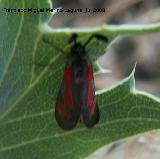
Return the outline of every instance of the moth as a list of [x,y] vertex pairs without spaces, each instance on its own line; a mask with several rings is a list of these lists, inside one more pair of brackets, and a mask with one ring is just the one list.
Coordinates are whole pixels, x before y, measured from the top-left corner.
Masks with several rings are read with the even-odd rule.
[[93,72],[93,66],[90,60],[86,51],[86,47],[93,38],[96,38],[102,41],[107,42],[108,42],[108,38],[99,34],[95,34],[91,35],[87,41],[83,44],[82,45],[79,41],[78,43],[77,40],[78,35],[73,33],[69,40],[69,43],[73,44],[71,47],[70,52],[67,57],[66,59],[66,63],[60,88],[55,108],[55,118],[58,124],[62,129],[69,130],[75,127],[78,121],[81,121],[89,128],[93,127],[96,123],[98,123],[100,117],[99,113],[99,109],[97,103],[95,93],[95,88]]

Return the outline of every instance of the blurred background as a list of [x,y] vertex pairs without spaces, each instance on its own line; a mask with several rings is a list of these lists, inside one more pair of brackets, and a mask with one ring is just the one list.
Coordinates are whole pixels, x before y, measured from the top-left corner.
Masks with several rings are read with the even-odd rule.
[[[110,87],[130,74],[136,62],[137,62],[136,73],[135,72],[136,82],[136,88],[139,90],[143,90],[152,94],[160,98],[160,33],[155,34],[142,35],[130,36],[125,36],[119,37],[103,57],[102,56],[99,60],[100,65],[104,68],[112,70],[112,73],[97,75],[95,79],[96,87],[97,90],[106,87]],[[105,8],[107,12],[103,13],[72,13],[57,13],[51,21],[49,25],[55,28],[64,27],[91,27],[100,26],[104,24],[146,24],[156,22],[160,22],[160,0],[93,0],[72,0],[68,1],[64,0],[54,0],[54,8],[63,7],[63,9],[74,8]],[[89,157],[91,159],[155,159],[160,159],[160,133],[156,132],[151,132],[145,134],[130,138],[105,147],[98,151],[94,154]]]

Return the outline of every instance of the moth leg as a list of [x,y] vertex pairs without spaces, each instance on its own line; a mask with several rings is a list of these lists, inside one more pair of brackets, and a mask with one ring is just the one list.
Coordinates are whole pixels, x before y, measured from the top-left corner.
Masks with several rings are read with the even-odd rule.
[[[52,43],[46,39],[44,38],[42,38],[42,42],[43,42],[47,44],[55,50],[56,50],[61,53],[66,54],[64,50],[56,46]],[[51,67],[53,64],[53,63],[46,64],[40,63],[35,62],[37,61],[32,61],[33,64],[39,66],[40,67],[44,67],[42,68],[49,66]]]
[[49,67],[53,66],[53,63],[48,64],[38,63],[34,61],[32,61],[32,64],[38,66],[39,67],[46,68],[44,67]]
[[60,52],[61,53],[65,54],[65,51],[62,49],[56,46],[52,43],[46,39],[44,38],[42,38],[42,41],[47,44],[51,47]]

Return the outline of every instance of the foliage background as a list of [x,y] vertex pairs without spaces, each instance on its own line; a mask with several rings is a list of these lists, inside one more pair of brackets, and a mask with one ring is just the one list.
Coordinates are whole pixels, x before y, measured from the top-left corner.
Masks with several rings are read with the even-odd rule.
[[[136,80],[136,88],[150,93],[160,97],[160,65],[159,61],[160,55],[160,33],[156,34],[133,36],[126,36],[120,37],[112,47],[107,51],[109,52],[99,59],[100,64],[105,68],[112,70],[112,73],[105,74],[96,76],[96,88],[101,89],[105,87],[109,87],[116,83],[121,79],[127,76],[131,71],[136,61],[137,61],[137,65],[135,74]],[[72,26],[76,27],[95,26],[99,26],[105,23],[110,24],[146,24],[160,21],[160,0],[134,0],[119,0],[121,1],[113,0],[94,0],[96,1],[88,0],[71,0],[69,3],[64,0],[55,0],[54,3],[57,7],[62,6],[65,8],[71,7],[76,8],[86,8],[103,7],[108,8],[108,13],[104,15],[102,14],[85,14],[81,15],[73,14],[68,15],[66,14],[59,14],[55,15],[54,20],[50,22],[50,26],[57,27]],[[133,137],[124,141],[119,142],[113,145],[108,146],[99,151],[96,155],[92,155],[91,158],[105,158],[106,155],[108,159],[113,159],[118,157],[120,159],[151,159],[149,158],[159,159],[160,153],[160,134],[157,132],[150,132],[137,137]]]
[[[150,97],[140,94],[139,95],[134,92],[134,82],[133,73],[128,77],[124,83],[102,95],[96,95],[101,109],[101,119],[99,124],[93,130],[89,130],[80,125],[72,131],[68,132],[62,131],[55,123],[53,116],[53,105],[55,101],[62,66],[64,62],[63,55],[58,55],[55,46],[51,47],[45,41],[45,39],[60,47],[66,46],[65,49],[67,51],[69,47],[67,41],[69,34],[71,30],[59,32],[46,33],[41,37],[43,33],[37,26],[42,27],[40,23],[50,17],[43,14],[34,14],[34,16],[26,14],[11,14],[6,15],[2,13],[0,16],[0,36],[1,34],[0,43],[0,101],[0,122],[0,158],[17,158],[28,158],[28,154],[34,158],[60,158],[73,157],[78,158],[86,156],[105,143],[109,143],[115,140],[141,132],[159,128],[159,115],[158,110],[159,102]],[[97,75],[96,79],[96,89],[112,86],[112,84],[129,75],[136,61],[138,62],[136,76],[140,79],[149,79],[145,68],[151,68],[152,64],[159,58],[157,56],[150,66],[146,64],[143,70],[140,66],[145,62],[140,60],[141,49],[138,51],[135,43],[129,38],[123,43],[120,48],[116,46],[122,41],[122,37],[110,48],[110,57],[108,54],[102,57],[99,61],[104,68],[111,69],[113,73]],[[51,26],[91,26],[100,25],[107,22],[117,24],[118,20],[114,19],[116,14],[119,15],[128,7],[133,7],[138,8],[134,12],[138,14],[141,7],[146,5],[149,1],[135,1],[131,5],[131,1],[118,1],[105,1],[101,3],[94,1],[94,4],[90,3],[76,1],[76,5],[80,7],[79,3],[84,3],[83,7],[89,6],[89,7],[105,5],[110,8],[105,16],[99,15],[91,15],[85,19],[85,17],[77,17],[65,15],[57,15],[59,18],[53,17],[55,24],[50,23]],[[35,0],[37,1],[27,0],[22,0],[19,4],[16,0],[10,1],[0,0],[1,7],[6,5],[12,7],[34,7],[48,6],[47,1]],[[93,46],[100,44],[94,40],[88,47],[88,51],[91,57],[95,59],[103,53],[104,45],[101,43],[96,51]],[[32,60],[49,63],[52,58],[52,71],[48,66],[41,68],[33,64]],[[108,30],[105,26],[102,31],[111,39],[118,33],[112,27]],[[80,40],[85,39],[89,32],[81,33]],[[157,70],[149,72],[151,78],[155,76]],[[142,58],[150,62],[150,58],[144,58],[147,51],[144,51]],[[146,46],[146,40],[144,43],[145,48],[151,48],[150,42]],[[124,31],[129,32],[122,27],[123,28],[119,28],[119,33]],[[145,137],[140,139],[141,143],[146,143]],[[114,148],[116,144],[106,152],[113,152]],[[139,42],[139,49],[142,45],[142,38]],[[149,144],[154,151],[156,146]],[[157,6],[159,2],[155,1],[153,5]],[[128,104],[132,98],[133,100],[132,105]],[[152,55],[158,51],[152,50]],[[57,23],[65,20],[65,23]],[[64,20],[58,19],[63,16]],[[121,20],[126,16],[122,15]],[[68,18],[73,18],[67,22]],[[72,6],[70,1],[69,7]],[[134,102],[136,98],[138,102]],[[121,123],[120,128],[118,123]]]

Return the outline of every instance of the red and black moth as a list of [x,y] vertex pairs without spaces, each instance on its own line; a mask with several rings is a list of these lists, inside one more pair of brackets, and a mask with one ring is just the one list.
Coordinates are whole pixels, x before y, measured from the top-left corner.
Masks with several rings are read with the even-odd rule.
[[75,127],[78,121],[83,121],[84,124],[89,128],[93,127],[99,120],[99,111],[95,95],[95,89],[92,63],[90,61],[85,48],[88,43],[94,38],[96,38],[105,42],[109,42],[107,38],[103,36],[98,34],[94,34],[82,45],[81,43],[77,42],[77,34],[72,34],[71,38],[69,40],[70,43],[73,43],[72,48],[71,46],[70,52],[66,59],[66,65],[64,71],[63,77],[58,96],[57,101],[55,108],[55,117],[57,122],[60,127],[66,130],[69,130]]

